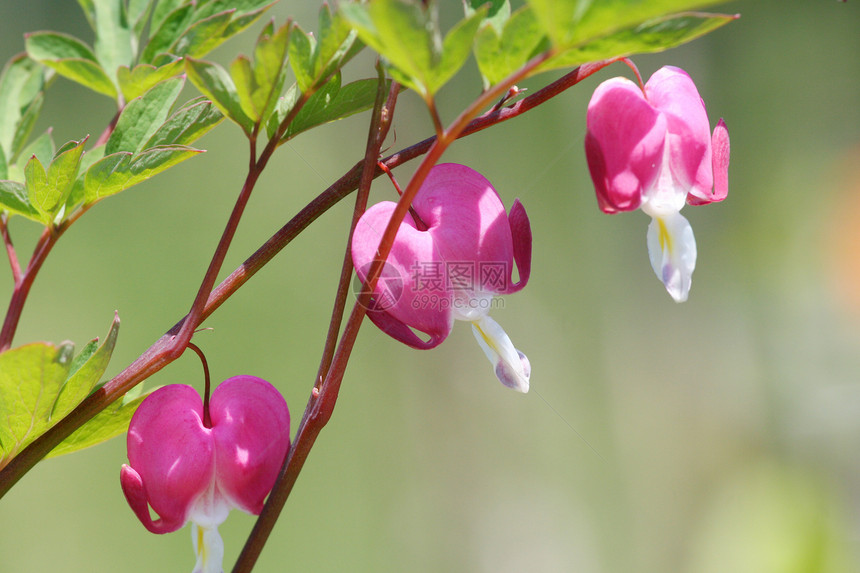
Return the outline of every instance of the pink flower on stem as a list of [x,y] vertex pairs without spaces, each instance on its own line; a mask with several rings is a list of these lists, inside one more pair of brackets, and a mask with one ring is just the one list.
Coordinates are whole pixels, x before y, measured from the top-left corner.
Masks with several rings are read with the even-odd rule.
[[729,141],[727,128],[721,118],[712,134],[704,104],[691,78],[682,70],[672,67],[663,67],[651,76],[643,88],[625,78],[615,78],[605,81],[595,90],[588,107],[585,146],[588,164],[600,208],[606,213],[641,209],[653,218],[646,237],[652,267],[675,301],[682,302],[688,298],[697,252],[691,224],[679,213],[684,204],[701,205],[724,200],[728,190]]
[[[194,573],[221,573],[223,544],[217,529],[233,507],[255,515],[260,513],[290,446],[288,407],[281,394],[267,381],[251,376],[236,376],[223,382],[214,390],[209,407],[211,427],[205,424],[204,406],[197,392],[188,385],[171,385],[156,390],[142,402],[131,420],[127,438],[129,464],[121,467],[121,485],[128,502],[144,526],[153,533],[167,533],[176,531],[192,520],[192,540],[197,558]],[[150,506],[160,517],[154,521],[150,514]]]
[[[429,349],[439,345],[450,333],[455,320],[471,321],[473,334],[493,366],[497,377],[506,386],[522,392],[528,392],[530,365],[525,355],[516,349],[502,327],[488,316],[495,295],[514,293],[526,285],[530,272],[532,238],[528,217],[521,203],[516,199],[508,216],[497,192],[483,176],[466,166],[455,164],[439,164],[432,169],[412,202],[412,211],[401,224],[392,249],[373,294],[373,302],[367,316],[387,334],[414,348]],[[395,208],[394,202],[381,202],[367,210],[356,227],[352,243],[352,257],[358,276],[363,280],[377,252],[381,237]],[[514,261],[518,267],[519,281],[513,281]],[[426,339],[417,335],[415,331],[426,334]]]

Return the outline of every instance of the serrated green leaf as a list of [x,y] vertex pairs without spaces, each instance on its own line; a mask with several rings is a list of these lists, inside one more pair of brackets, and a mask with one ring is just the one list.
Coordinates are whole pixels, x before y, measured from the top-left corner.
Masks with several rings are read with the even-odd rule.
[[38,32],[26,35],[25,45],[30,57],[57,71],[57,73],[77,82],[94,91],[115,98],[117,94],[115,86],[98,61],[94,52],[85,44],[76,38],[68,35],[51,32]]
[[633,27],[646,21],[673,13],[705,7],[725,0],[603,0],[599,1],[587,0],[529,0],[539,21],[548,35],[556,46],[562,48],[584,45],[592,39],[606,36],[616,31]]
[[135,156],[127,152],[123,152],[107,155],[88,169],[84,179],[84,203],[89,204],[122,191],[155,175],[201,152],[201,150],[185,146],[159,146],[148,149]]
[[186,72],[191,82],[219,108],[223,114],[240,126],[246,134],[250,135],[254,127],[254,122],[242,109],[235,85],[227,72],[217,64],[203,60],[196,60],[192,58],[186,58]]
[[5,210],[12,214],[17,214],[38,222],[42,223],[42,215],[33,207],[29,204],[26,187],[23,184],[16,181],[0,180],[0,210]]
[[289,61],[299,87],[302,92],[308,92],[313,88],[315,81],[312,59],[315,41],[313,37],[305,32],[296,24],[289,38]]
[[61,207],[65,205],[77,176],[87,137],[78,142],[73,141],[66,144],[56,153],[47,170],[47,183],[49,188],[53,189],[52,196],[56,196],[57,200],[49,212],[52,218],[56,215]]
[[181,34],[177,40],[170,46],[169,53],[179,56],[202,57],[224,41],[224,33],[234,14],[235,10],[228,10],[196,22]]
[[144,150],[159,146],[178,145],[188,145],[194,142],[221,122],[224,116],[211,102],[201,97],[186,103],[169,118],[152,136],[144,145]]
[[49,453],[46,458],[51,458],[75,452],[102,443],[127,431],[130,421],[136,410],[145,398],[158,388],[154,388],[145,394],[128,401],[124,400],[118,400],[106,408],[75,431]]
[[338,72],[328,83],[312,95],[293,120],[282,140],[287,140],[302,132],[322,124],[338,120],[371,108],[375,102],[378,84],[378,80],[374,79],[360,80],[341,86],[341,78]]
[[51,411],[50,419],[55,421],[63,417],[74,408],[96,387],[107,368],[117,339],[119,326],[119,318],[116,314],[104,342],[98,346],[98,338],[87,344],[70,366],[68,377],[59,391]]
[[123,151],[136,153],[142,149],[144,144],[165,121],[172,106],[181,91],[184,84],[184,78],[176,77],[161,81],[141,96],[129,102],[123,110],[111,135],[106,144],[105,154],[109,155]]
[[620,30],[606,37],[595,40],[581,47],[567,50],[540,67],[540,71],[576,66],[588,62],[641,53],[659,52],[686,43],[734,20],[735,16],[709,13],[681,13],[658,18],[624,30]]
[[124,97],[125,101],[130,101],[143,94],[161,81],[178,75],[184,71],[184,64],[181,58],[177,58],[159,67],[149,64],[140,64],[131,69],[126,66],[121,66],[117,72],[119,85]]
[[369,4],[346,4],[341,6],[341,11],[357,30],[361,40],[376,50],[393,66],[390,72],[395,79],[419,93],[424,99],[428,99],[462,67],[471,50],[472,40],[485,13],[485,8],[477,11],[471,16],[457,23],[442,42],[431,8],[424,8],[419,3],[400,0],[376,0]]
[[524,65],[537,52],[545,37],[543,29],[529,6],[525,6],[512,14],[503,26],[501,33],[492,25],[486,24],[479,30],[475,37],[474,51],[480,71],[485,80],[485,88],[499,82]]
[[46,343],[34,343],[0,353],[0,468],[49,427],[49,417],[55,398],[68,374],[75,345],[67,343],[56,346]]
[[[25,54],[20,54],[8,60],[0,76],[0,145],[9,161],[21,150],[15,146],[16,134],[20,131],[25,131],[23,139],[26,140],[38,114],[41,104],[44,81],[43,67]],[[40,100],[37,105],[33,105],[36,99]],[[26,124],[22,130],[22,123]],[[24,141],[18,141],[22,145]]]
[[[155,32],[150,37],[140,56],[140,62],[154,64],[157,56],[168,51],[170,47],[187,28],[193,20],[194,8],[193,4],[187,4],[178,7],[166,14],[157,26],[154,15],[153,26]],[[161,3],[156,6],[155,14],[159,16],[159,10]]]

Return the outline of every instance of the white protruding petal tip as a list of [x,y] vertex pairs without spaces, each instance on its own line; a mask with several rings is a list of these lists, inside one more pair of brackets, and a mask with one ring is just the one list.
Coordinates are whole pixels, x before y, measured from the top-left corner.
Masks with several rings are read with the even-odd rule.
[[697,253],[695,239],[689,222],[678,212],[653,217],[648,229],[647,242],[651,265],[658,278],[662,281],[670,295],[678,303],[686,301],[690,291],[692,276],[695,266]]
[[496,375],[500,382],[507,387],[519,392],[527,393],[529,389],[530,365],[528,358],[521,352],[514,347],[510,339],[500,325],[486,315],[479,320],[472,323],[473,334],[493,367]]
[[192,573],[224,573],[222,568],[224,551],[223,541],[218,531],[217,526],[213,527],[202,527],[192,521],[191,531],[193,544],[197,560]]

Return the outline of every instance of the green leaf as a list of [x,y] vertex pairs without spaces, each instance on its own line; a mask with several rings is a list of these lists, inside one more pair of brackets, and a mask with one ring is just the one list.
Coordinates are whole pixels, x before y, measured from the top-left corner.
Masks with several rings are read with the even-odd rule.
[[30,104],[23,112],[16,129],[12,140],[11,157],[16,157],[21,151],[21,149],[29,137],[37,120],[44,102],[44,92],[37,95]]
[[72,343],[64,343],[58,346],[46,343],[34,343],[0,353],[0,469],[23,448],[48,429],[51,410],[57,394],[68,376],[74,347]]
[[84,180],[83,194],[85,203],[90,204],[111,195],[118,193],[159,173],[203,151],[181,145],[174,146],[159,146],[148,149],[135,156],[126,151],[108,155],[95,163],[87,170]]
[[224,41],[224,33],[234,14],[234,10],[229,10],[212,16],[195,23],[181,34],[168,50],[172,54],[178,56],[202,57]]
[[62,75],[83,85],[88,88],[113,98],[117,95],[116,88],[111,80],[99,63],[94,52],[85,44],[72,36],[51,32],[36,32],[25,36],[26,49],[30,57],[52,68]]
[[201,97],[186,103],[179,109],[162,125],[158,129],[144,145],[144,150],[159,146],[178,145],[188,145],[194,142],[221,122],[224,116],[211,102]]
[[34,155],[39,158],[40,162],[44,164],[50,162],[55,152],[55,147],[52,136],[52,131],[50,128],[41,135],[20,152],[19,158],[23,158],[28,159]]
[[425,99],[431,98],[463,65],[471,50],[473,38],[486,11],[482,9],[455,25],[442,42],[433,9],[422,7],[419,3],[400,0],[376,0],[369,4],[346,4],[341,6],[341,11],[357,30],[360,38],[389,61],[392,66],[391,75],[402,84],[415,90]]
[[488,11],[481,25],[491,25],[499,36],[502,32],[505,24],[511,16],[510,0],[470,0],[466,5],[466,15],[471,16],[483,6],[488,5]]
[[217,64],[203,60],[196,60],[192,58],[186,58],[186,73],[193,84],[205,95],[230,119],[239,125],[249,136],[254,128],[254,122],[242,109],[235,85],[227,72]]
[[477,62],[484,80],[485,88],[499,82],[521,67],[538,52],[546,35],[529,6],[525,6],[512,14],[503,25],[500,33],[491,22],[484,23],[476,35],[474,49]]
[[160,10],[163,0],[156,7],[152,25],[155,31],[150,37],[140,56],[140,63],[154,63],[156,57],[160,54],[167,52],[169,48],[193,21],[194,6],[190,4],[179,6],[165,15],[159,23],[156,17],[160,15]]
[[79,404],[98,385],[108,366],[117,339],[120,321],[117,314],[116,314],[103,344],[98,345],[98,338],[88,343],[71,364],[68,377],[59,392],[52,408],[51,419],[57,420],[62,418]]
[[583,46],[566,50],[540,67],[540,71],[559,68],[576,66],[588,62],[640,53],[648,53],[659,52],[686,43],[734,20],[736,16],[705,13],[681,13],[655,19],[633,27],[615,32],[604,38],[597,39]]
[[79,168],[79,175],[73,185],[66,203],[67,207],[67,211],[71,211],[72,208],[82,203],[85,198],[85,191],[84,184],[85,176],[91,166],[98,162],[104,157],[105,145],[102,144],[89,150],[83,156]]
[[636,26],[650,19],[662,17],[668,14],[694,9],[718,3],[722,0],[529,0],[538,20],[555,45],[563,48],[583,45],[593,39],[611,34],[616,31]]
[[73,141],[68,143],[56,153],[47,170],[47,183],[49,188],[53,189],[52,196],[56,198],[56,202],[50,209],[49,213],[52,218],[57,215],[61,207],[65,205],[77,176],[87,137],[78,142]]
[[54,208],[58,203],[59,197],[55,190],[48,186],[47,174],[42,164],[34,154],[27,163],[24,170],[25,176],[25,184],[29,204],[33,206],[42,216],[41,221],[46,224],[50,223],[51,219],[51,214]]
[[2,146],[0,146],[0,180],[4,180],[8,179],[8,166],[5,154],[3,150]]
[[[14,142],[17,134],[21,129],[23,123],[27,123],[23,140],[27,137],[41,106],[41,94],[44,83],[44,68],[25,54],[20,54],[8,60],[0,76],[0,146],[3,150],[7,159],[11,160],[21,149],[16,149]],[[38,105],[33,105],[36,99],[40,99]],[[31,118],[26,118],[29,109]]]
[[33,207],[29,203],[27,195],[27,191],[24,184],[14,181],[0,180],[0,210],[5,210],[12,214],[17,214],[38,222],[42,223],[42,215]]
[[99,444],[124,433],[128,430],[129,424],[137,408],[148,395],[158,388],[154,388],[145,394],[130,400],[118,400],[103,410],[70,435],[47,455],[46,459],[75,452]]
[[132,44],[133,43],[131,30],[125,10],[123,0],[93,0],[95,12],[95,28],[96,36],[94,44],[95,55],[109,77],[115,81],[118,67],[131,65],[133,57]]
[[132,29],[137,36],[141,34],[146,24],[146,18],[152,6],[152,0],[129,0],[126,11],[128,20],[132,27]]
[[339,69],[350,59],[362,49],[363,45],[357,41],[357,33],[339,11],[332,13],[328,5],[324,3],[320,10],[316,45],[313,58],[313,75],[320,80],[325,79]]
[[181,91],[184,84],[183,78],[178,77],[165,80],[157,84],[141,96],[129,102],[123,110],[111,135],[106,144],[105,154],[109,155],[123,151],[135,153],[141,150],[143,145],[164,122],[173,104]]
[[296,24],[294,31],[291,35],[289,41],[289,61],[299,87],[302,92],[308,92],[313,88],[315,81],[315,77],[313,71],[313,61],[312,57],[315,43],[313,36],[306,33]]
[[[341,87],[341,76],[338,72],[326,85],[312,95],[293,120],[282,140],[285,141],[302,132],[322,124],[338,120],[371,108],[375,101],[379,81],[375,79],[358,80]],[[285,109],[278,123],[287,115],[290,109]]]
[[150,25],[152,30],[158,30],[162,25],[166,19],[170,17],[173,12],[181,7],[185,2],[185,0],[154,0],[154,4],[152,17]]
[[161,81],[178,75],[184,71],[184,63],[179,57],[170,62],[157,67],[150,64],[140,64],[131,69],[127,66],[122,66],[117,70],[118,82],[125,101],[130,101],[143,94]]

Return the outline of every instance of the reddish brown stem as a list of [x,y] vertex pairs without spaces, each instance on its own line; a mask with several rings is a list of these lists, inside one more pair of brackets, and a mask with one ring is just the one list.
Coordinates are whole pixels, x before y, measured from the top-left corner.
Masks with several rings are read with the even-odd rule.
[[[90,396],[55,425],[25,448],[0,471],[0,499],[33,466],[80,426],[146,378],[157,372],[176,358],[170,351],[173,339],[187,319],[186,315],[148,349],[114,378]],[[210,293],[200,317],[201,322],[207,318],[310,224],[358,187],[363,162],[360,162],[298,213]],[[555,96],[614,61],[609,60],[582,66],[542,89],[510,106],[489,112],[471,121],[460,134],[460,138],[520,115]],[[428,152],[437,138],[430,137],[387,157],[383,160],[389,168],[397,167]],[[307,453],[302,454],[306,444],[297,440],[289,455],[299,469]],[[377,169],[373,177],[381,175],[382,171]],[[348,323],[347,328],[356,328]]]

